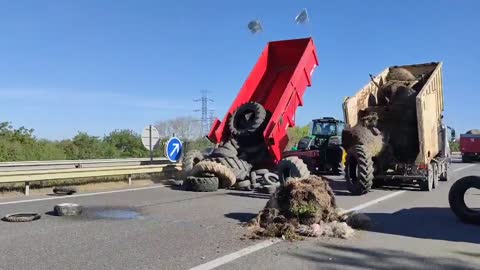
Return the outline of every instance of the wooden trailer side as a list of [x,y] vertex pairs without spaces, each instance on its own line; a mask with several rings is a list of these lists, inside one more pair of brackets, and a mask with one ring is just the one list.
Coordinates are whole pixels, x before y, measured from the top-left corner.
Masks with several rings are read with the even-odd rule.
[[[352,127],[356,125],[358,121],[358,112],[367,108],[368,106],[370,94],[373,94],[375,101],[377,97],[378,87],[371,81],[358,91],[355,95],[351,97],[347,97],[344,101],[343,106],[344,116],[344,120],[347,126]],[[382,85],[386,79],[389,69],[387,68],[374,78],[374,80],[377,84]]]
[[418,127],[419,145],[419,153],[416,160],[416,164],[429,164],[432,159],[440,152],[441,148],[439,135],[441,127],[442,115],[444,108],[442,73],[442,63],[438,63],[437,66],[424,86],[416,98],[417,123]]

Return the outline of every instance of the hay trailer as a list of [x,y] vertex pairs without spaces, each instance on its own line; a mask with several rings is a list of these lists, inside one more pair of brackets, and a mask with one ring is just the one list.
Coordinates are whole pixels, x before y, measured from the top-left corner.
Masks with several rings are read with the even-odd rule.
[[312,74],[319,63],[314,43],[312,38],[297,39],[269,42],[230,107],[223,120],[215,119],[208,137],[210,141],[220,146],[226,144],[238,152],[238,158],[248,161],[255,168],[267,168],[271,170],[280,165],[288,176],[303,176],[307,173],[305,164],[297,158],[282,161],[282,154],[288,143],[287,128],[295,126],[295,114],[298,107],[303,105],[303,96],[307,87],[311,86]]
[[425,191],[430,191],[438,185],[438,180],[448,180],[451,161],[449,143],[449,129],[443,122],[444,100],[442,78],[442,62],[433,62],[431,63],[389,67],[375,77],[370,75],[371,79],[369,83],[359,90],[354,96],[346,98],[343,104],[344,115],[347,126],[345,132],[358,125],[362,125],[362,121],[373,112],[378,118],[366,125],[376,137],[381,136],[382,146],[376,151],[368,151],[368,145],[352,145],[350,141],[343,144],[349,146],[345,170],[347,183],[351,193],[360,195],[368,192],[373,185],[383,185],[392,180],[417,184]]

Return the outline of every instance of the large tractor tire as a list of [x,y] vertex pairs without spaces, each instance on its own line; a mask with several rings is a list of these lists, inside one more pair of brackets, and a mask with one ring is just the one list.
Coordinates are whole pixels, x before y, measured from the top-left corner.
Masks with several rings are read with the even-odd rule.
[[279,180],[282,185],[286,183],[289,178],[306,178],[310,176],[310,172],[307,166],[303,161],[303,160],[295,156],[290,156],[292,157],[287,157],[281,160],[278,165],[277,168]]
[[449,192],[449,200],[450,208],[459,219],[464,222],[467,223],[480,225],[480,211],[469,208],[466,204],[464,198],[465,193],[468,189],[473,188],[480,189],[480,177],[476,176],[466,176],[456,181],[452,186]]
[[219,157],[215,158],[207,159],[218,163],[219,163],[231,169],[234,174],[235,174],[237,182],[238,181],[242,181],[246,179],[246,178],[249,174],[252,167],[249,163],[236,157]]
[[217,148],[215,148],[209,156],[210,157],[226,157],[224,158],[232,157],[236,157],[238,154],[237,150],[235,149],[228,148],[224,146],[220,146]]
[[338,147],[329,151],[328,152],[327,158],[328,158],[327,162],[330,163],[332,169],[332,173],[335,175],[344,175],[345,169],[346,153],[343,147],[339,146]]
[[194,150],[187,152],[185,156],[183,157],[182,162],[182,170],[185,176],[188,176],[193,168],[196,164],[204,159],[204,158],[203,154],[200,151]]
[[255,134],[261,131],[264,125],[267,115],[266,111],[262,105],[258,103],[254,102],[250,102],[240,106],[232,115],[229,121],[229,128],[232,135],[236,137],[243,137]]
[[232,170],[226,166],[216,162],[207,160],[205,160],[196,164],[191,171],[191,175],[194,176],[200,177],[206,174],[212,174],[219,178],[219,188],[225,188],[233,186],[236,182],[236,177]]
[[435,186],[434,181],[435,181],[434,176],[435,178],[432,164],[429,164],[428,167],[428,172],[426,181],[421,181],[419,184],[421,192],[422,191],[431,191],[434,187]]
[[184,189],[188,191],[203,192],[212,192],[218,190],[219,184],[219,179],[216,177],[200,177],[190,176],[186,178],[186,179],[183,183],[183,185]]
[[346,181],[348,190],[354,195],[361,195],[365,194],[369,192],[372,186],[374,177],[374,169],[372,157],[369,156],[363,145],[355,145],[348,151],[346,163],[345,174]]

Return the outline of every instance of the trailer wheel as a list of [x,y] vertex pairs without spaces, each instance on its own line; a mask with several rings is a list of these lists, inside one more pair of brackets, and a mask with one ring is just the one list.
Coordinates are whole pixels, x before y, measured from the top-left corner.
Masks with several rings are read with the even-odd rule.
[[420,189],[423,191],[430,191],[432,190],[434,186],[434,182],[433,167],[430,163],[428,166],[428,171],[427,180],[421,181],[419,185],[420,185]]
[[186,179],[183,183],[183,185],[184,189],[188,191],[205,192],[212,192],[218,190],[219,184],[219,179],[216,177],[198,177],[190,176],[186,178]]
[[440,178],[439,171],[438,167],[439,168],[437,164],[433,164],[432,169],[433,174],[432,172],[433,180],[433,188],[436,189],[439,185],[439,180]]
[[439,180],[442,181],[447,181],[451,179],[453,175],[451,167],[448,163],[446,166],[446,168],[442,175],[441,175]]
[[219,188],[226,188],[234,185],[236,181],[236,177],[232,170],[226,166],[216,162],[207,160],[205,160],[196,164],[191,171],[191,176],[200,176],[205,173],[210,173],[218,177],[219,181]]
[[267,116],[266,111],[262,105],[258,103],[254,102],[250,102],[240,106],[232,115],[229,121],[229,127],[230,131],[233,136],[246,136],[254,134],[260,131],[262,128]]
[[462,162],[465,163],[470,163],[472,161],[470,157],[463,155],[462,156]]
[[200,151],[194,150],[186,153],[186,154],[182,160],[182,170],[185,175],[189,175],[189,174],[192,169],[196,164],[204,159],[204,158],[203,154]]
[[356,145],[350,149],[347,155],[347,159],[345,171],[345,177],[347,185],[348,190],[354,195],[361,195],[369,192],[372,186],[373,182],[374,174],[374,170],[372,157],[368,155],[363,145]]
[[480,190],[480,177],[476,176],[466,176],[456,181],[452,186],[449,192],[449,203],[451,209],[458,218],[462,221],[466,223],[476,224],[480,225],[480,211],[473,210],[466,205],[464,198],[466,191],[471,188],[475,188]]
[[292,157],[287,157],[281,160],[278,165],[277,169],[280,183],[285,184],[288,178],[307,178],[310,174],[307,165],[299,158],[295,156],[290,156]]

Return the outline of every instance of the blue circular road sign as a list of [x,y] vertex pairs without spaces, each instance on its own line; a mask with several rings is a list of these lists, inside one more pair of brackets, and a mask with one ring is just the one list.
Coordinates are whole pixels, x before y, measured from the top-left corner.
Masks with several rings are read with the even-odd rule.
[[166,145],[165,150],[166,157],[172,162],[176,162],[180,160],[182,152],[182,144],[180,140],[176,137],[173,137],[169,139]]

